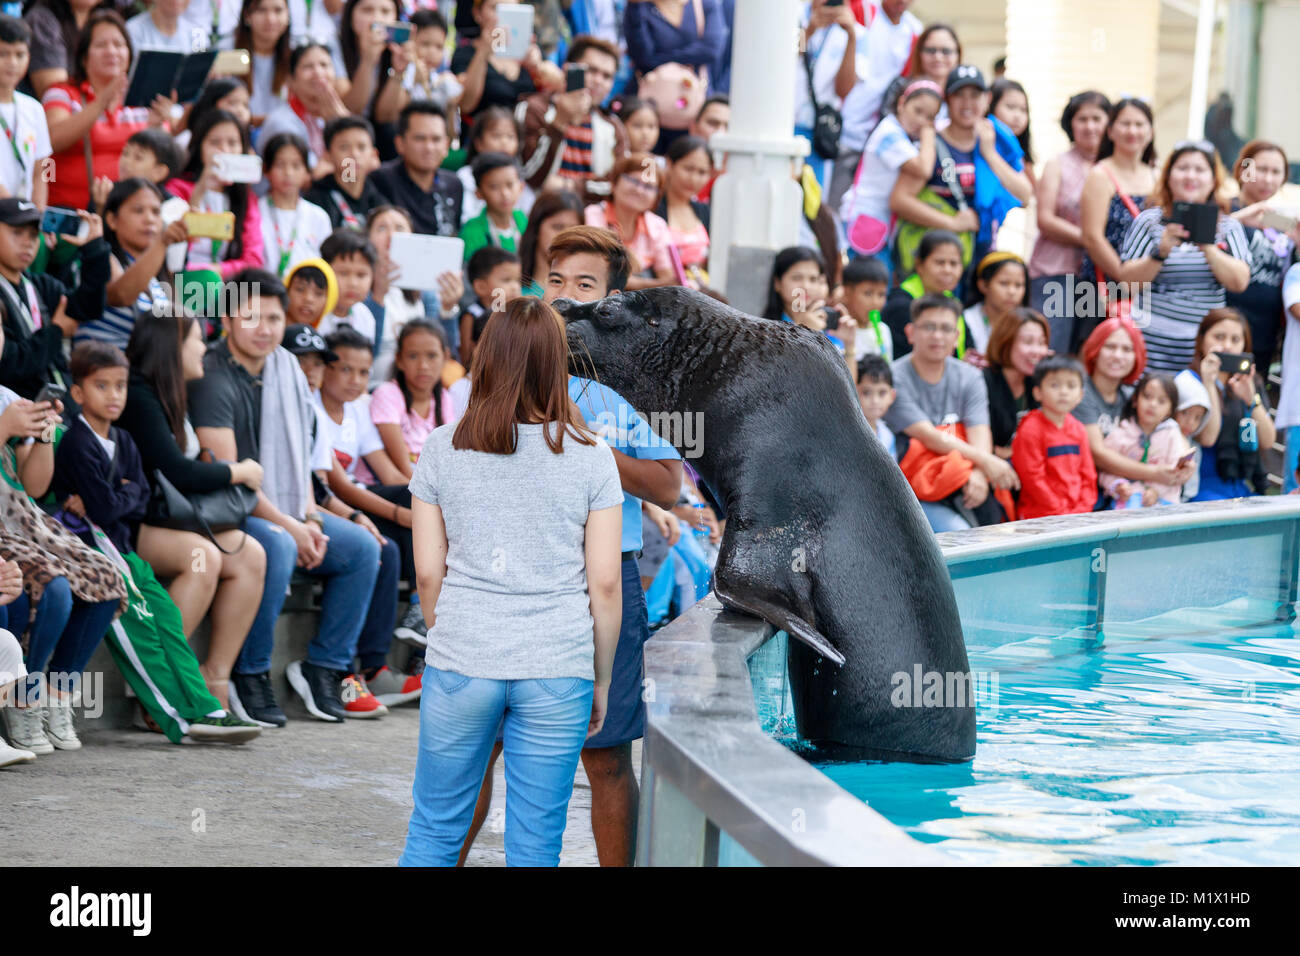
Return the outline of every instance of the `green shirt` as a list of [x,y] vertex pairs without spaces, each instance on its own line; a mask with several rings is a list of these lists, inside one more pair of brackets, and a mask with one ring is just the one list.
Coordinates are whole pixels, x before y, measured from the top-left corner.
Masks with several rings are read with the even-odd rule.
[[519,209],[512,212],[516,234],[502,233],[493,227],[488,218],[486,207],[480,214],[467,221],[461,229],[460,236],[465,245],[464,254],[466,261],[477,251],[485,246],[492,245],[514,253],[518,253],[518,241],[527,225],[527,217]]

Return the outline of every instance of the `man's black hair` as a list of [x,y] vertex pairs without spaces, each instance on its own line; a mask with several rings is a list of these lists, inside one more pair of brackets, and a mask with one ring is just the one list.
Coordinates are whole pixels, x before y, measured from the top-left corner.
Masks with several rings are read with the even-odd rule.
[[241,302],[246,298],[242,290],[248,290],[248,297],[267,297],[277,299],[283,308],[287,308],[287,293],[284,285],[276,275],[264,269],[256,267],[246,267],[233,274],[227,281],[223,304],[228,305],[233,302]]
[[172,136],[163,129],[155,127],[147,127],[133,133],[126,142],[135,145],[152,153],[157,163],[164,165],[167,169],[169,179],[178,175],[184,165],[181,151]]
[[13,44],[21,43],[31,50],[32,36],[29,26],[22,20],[8,15],[0,15],[0,43]]
[[948,310],[955,318],[960,318],[962,314],[961,306],[956,298],[935,293],[928,293],[917,298],[911,303],[909,313],[909,322],[916,322],[924,312],[936,309]]
[[440,118],[444,124],[444,128],[450,129],[446,111],[439,105],[433,101],[416,99],[409,102],[399,113],[397,128],[397,136],[404,136],[408,130],[412,116],[419,114]]
[[411,15],[409,21],[414,31],[418,31],[430,28],[437,28],[442,30],[445,35],[448,31],[448,25],[442,14],[436,9],[419,9]]
[[309,283],[322,290],[328,290],[328,279],[324,272],[317,266],[305,265],[293,271],[288,284],[300,280]]

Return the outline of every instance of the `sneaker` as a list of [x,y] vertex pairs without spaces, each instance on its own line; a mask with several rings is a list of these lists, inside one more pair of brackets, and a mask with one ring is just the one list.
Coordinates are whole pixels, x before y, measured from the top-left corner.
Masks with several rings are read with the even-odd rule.
[[77,735],[73,723],[73,698],[64,698],[51,694],[44,707],[44,717],[47,737],[52,745],[59,750],[75,751],[81,749],[82,744]]
[[245,721],[228,713],[222,717],[204,716],[190,722],[189,737],[195,740],[240,744],[259,736],[262,731],[262,727],[250,721]]
[[403,642],[419,648],[427,648],[427,633],[428,629],[425,623],[421,604],[410,604],[394,632],[394,637]]
[[39,706],[20,708],[12,706],[0,708],[3,712],[7,735],[13,747],[39,755],[53,754],[54,747],[46,735],[43,722],[43,708]]
[[422,692],[422,675],[418,674],[409,675],[396,672],[385,665],[371,678],[364,682],[380,703],[390,707],[418,699]]
[[348,714],[340,697],[340,691],[342,676],[340,672],[305,661],[294,661],[286,668],[286,676],[293,690],[299,695],[310,714],[317,719],[329,722],[340,722]]
[[265,728],[284,727],[288,721],[276,699],[269,672],[257,674],[233,674],[230,679],[229,690],[230,709],[236,717],[245,722]]
[[35,760],[36,754],[30,750],[15,748],[0,738],[0,767],[22,762],[29,762]]
[[374,718],[388,714],[388,709],[383,702],[379,701],[369,688],[367,682],[358,674],[347,674],[342,680],[340,686],[340,697],[344,704],[345,716],[352,718]]

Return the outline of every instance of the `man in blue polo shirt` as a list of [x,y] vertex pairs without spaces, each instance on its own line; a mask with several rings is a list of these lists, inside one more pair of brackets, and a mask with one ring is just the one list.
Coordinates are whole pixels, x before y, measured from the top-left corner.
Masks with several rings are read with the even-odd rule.
[[[631,866],[634,860],[639,793],[631,758],[631,743],[644,734],[643,647],[649,636],[647,609],[636,557],[642,545],[641,499],[670,510],[677,502],[684,470],[677,450],[656,435],[641,416],[616,392],[592,380],[570,376],[569,393],[587,423],[613,449],[624,494],[623,511],[622,620],[603,730],[586,741],[581,758],[591,786],[593,833],[601,866]],[[623,290],[629,271],[628,252],[610,231],[588,226],[575,226],[558,233],[550,245],[550,271],[544,283],[544,299],[549,302],[563,298],[588,303]],[[461,858],[463,862],[490,804],[493,765],[500,747],[499,742],[490,761],[474,818]]]

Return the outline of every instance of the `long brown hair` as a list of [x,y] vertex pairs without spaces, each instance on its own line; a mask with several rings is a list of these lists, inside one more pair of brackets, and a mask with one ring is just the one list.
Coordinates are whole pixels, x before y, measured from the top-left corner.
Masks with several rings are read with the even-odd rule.
[[[546,444],[554,454],[563,453],[563,440],[566,430],[579,444],[594,445],[595,441],[568,394],[568,351],[563,323],[556,310],[538,298],[520,297],[509,302],[504,311],[492,315],[474,349],[471,366],[471,393],[468,407],[453,435],[453,448],[497,454],[513,454],[517,446],[518,424],[545,423]],[[550,429],[551,422],[559,423],[560,429]]]
[[[277,41],[273,55],[274,59],[274,66],[271,92],[278,97],[284,89],[290,73],[290,68],[292,21],[292,12],[286,0],[286,8],[288,12],[288,22],[284,31]],[[254,54],[252,35],[248,20],[264,0],[243,0],[239,21],[234,34],[234,48],[247,50],[251,58]],[[250,68],[249,72],[242,77],[242,81],[252,95],[254,70]]]
[[1205,337],[1213,327],[1225,321],[1236,321],[1242,329],[1244,345],[1243,354],[1253,355],[1253,346],[1250,325],[1241,312],[1232,307],[1223,307],[1209,310],[1199,324],[1196,332],[1194,354],[1190,367],[1199,375],[1201,363],[1206,355],[1205,346]]

